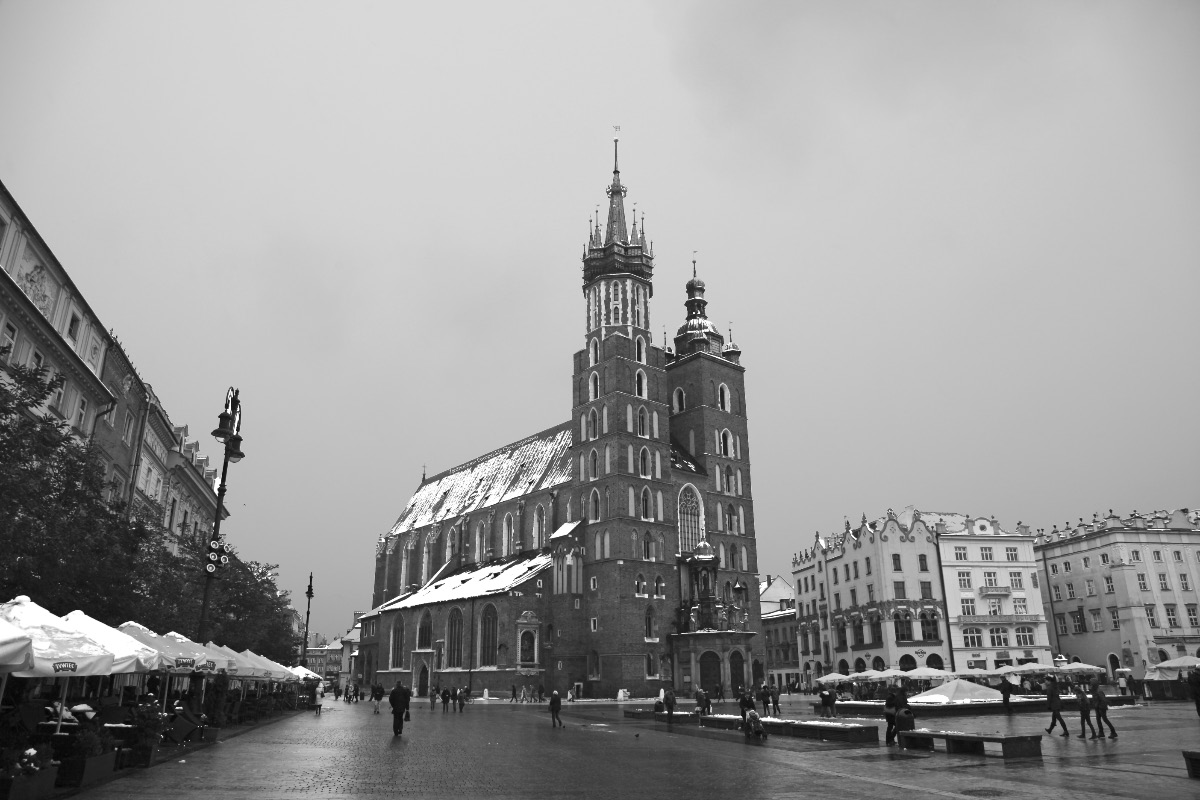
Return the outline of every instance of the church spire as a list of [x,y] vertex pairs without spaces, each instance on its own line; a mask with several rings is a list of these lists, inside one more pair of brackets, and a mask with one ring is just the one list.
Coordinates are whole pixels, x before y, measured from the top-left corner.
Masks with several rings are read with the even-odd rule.
[[628,239],[623,200],[627,191],[620,181],[618,154],[618,139],[614,139],[614,161],[613,180],[611,185],[607,190],[610,201],[606,231],[604,242],[606,245],[613,242],[628,243]]

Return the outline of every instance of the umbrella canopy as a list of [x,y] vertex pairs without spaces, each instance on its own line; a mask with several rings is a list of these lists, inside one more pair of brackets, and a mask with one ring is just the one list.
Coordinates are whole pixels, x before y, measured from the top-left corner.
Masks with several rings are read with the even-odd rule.
[[163,668],[171,672],[190,673],[195,669],[197,663],[205,659],[204,651],[183,645],[175,639],[162,636],[139,624],[131,621],[118,626],[120,631],[157,651],[164,657]]
[[254,662],[263,665],[269,672],[271,680],[285,682],[297,680],[296,676],[287,668],[270,659],[259,655],[248,649],[240,653]]
[[0,617],[0,672],[7,672],[28,667],[32,664],[33,656],[32,641],[30,636],[12,624]]
[[1200,658],[1186,655],[1171,660],[1159,662],[1156,666],[1159,669],[1190,669],[1200,667]]
[[1080,663],[1074,663],[1058,668],[1059,672],[1070,674],[1083,673],[1102,673],[1106,671],[1104,668],[1096,666]]
[[322,680],[321,676],[303,666],[298,665],[294,667],[289,668],[296,676],[302,680]]
[[917,695],[907,698],[911,703],[942,703],[959,702],[967,700],[1001,700],[1003,696],[1000,692],[989,687],[958,679],[954,679]]
[[868,681],[878,679],[880,674],[877,670],[869,669],[859,672],[854,673],[849,677],[853,680],[858,681]]
[[229,666],[225,667],[230,675],[249,680],[263,680],[269,678],[270,669],[256,663],[247,657],[227,647],[217,645],[210,641],[205,645],[206,649],[225,656],[229,662]]
[[923,679],[946,678],[954,677],[952,673],[939,669],[928,667],[919,667],[903,672],[901,676],[913,679]]
[[829,673],[816,679],[816,682],[821,683],[844,681],[850,680],[850,677],[846,675],[838,673]]
[[1053,666],[1036,662],[1028,662],[1028,663],[1016,665],[1011,667],[1006,674],[1016,674],[1020,675],[1049,672],[1055,669]]
[[906,676],[908,673],[895,668],[890,668],[877,673],[876,678],[879,679],[887,679]]
[[29,636],[32,648],[32,661],[27,667],[13,672],[16,677],[70,677],[84,675],[111,675],[114,659],[113,654],[69,623],[22,595],[7,603],[0,605],[0,616]]
[[164,638],[172,640],[183,646],[196,649],[203,657],[197,659],[194,669],[198,671],[214,672],[219,669],[230,669],[235,665],[226,653],[209,649],[176,632],[172,631],[163,635]]
[[166,660],[164,656],[156,650],[123,632],[90,617],[80,610],[76,610],[62,617],[114,655],[113,674],[120,674],[152,671],[160,668]]

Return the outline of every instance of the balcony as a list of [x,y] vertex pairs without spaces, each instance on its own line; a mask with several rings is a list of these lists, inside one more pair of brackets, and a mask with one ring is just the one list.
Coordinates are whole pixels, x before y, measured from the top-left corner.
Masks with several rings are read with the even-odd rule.
[[982,597],[991,596],[1007,596],[1011,595],[1011,587],[1006,585],[986,586],[987,585],[978,587],[978,595]]
[[960,615],[956,618],[957,624],[1006,624],[1029,623],[1042,623],[1044,618],[1040,615],[1018,614],[1006,614],[1002,615]]

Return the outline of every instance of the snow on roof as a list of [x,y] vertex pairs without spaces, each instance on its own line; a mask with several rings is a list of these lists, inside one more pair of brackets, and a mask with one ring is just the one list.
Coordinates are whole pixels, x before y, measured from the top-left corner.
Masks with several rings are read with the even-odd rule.
[[569,455],[573,425],[569,422],[520,440],[428,479],[418,488],[390,532],[394,534],[406,532],[437,522],[568,482],[572,477],[572,460]]
[[538,553],[530,557],[518,558],[512,561],[488,564],[465,571],[457,572],[440,580],[432,582],[419,590],[387,606],[395,609],[420,607],[426,605],[505,593],[551,566],[552,559],[549,554]]
[[671,444],[670,456],[672,464],[672,468],[701,475],[707,475],[707,472],[702,465],[691,456],[684,447],[672,439]]
[[557,538],[567,536],[573,532],[582,522],[582,520],[576,520],[578,521],[565,523],[562,525],[551,535],[550,540],[553,540]]
[[778,609],[761,613],[761,619],[765,621],[783,618],[795,618],[796,614],[795,609]]

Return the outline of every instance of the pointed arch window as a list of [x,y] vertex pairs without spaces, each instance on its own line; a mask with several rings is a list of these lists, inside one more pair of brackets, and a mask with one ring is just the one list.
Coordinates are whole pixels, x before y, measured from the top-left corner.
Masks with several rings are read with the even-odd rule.
[[614,281],[610,285],[610,295],[611,309],[610,324],[615,325],[621,324],[621,287],[619,282]]
[[589,400],[595,400],[599,397],[600,391],[600,383],[599,374],[595,372],[592,372],[589,378]]
[[733,494],[735,490],[734,477],[732,467],[726,466],[724,471],[725,481],[725,492],[729,494]]
[[451,668],[463,668],[463,616],[460,608],[453,608],[450,613],[447,625],[446,652],[447,666]]
[[655,583],[654,593],[656,597],[665,597],[665,583],[662,576],[656,576]]
[[726,457],[730,457],[732,453],[732,439],[730,431],[726,430],[721,433],[720,444],[720,454]]
[[725,384],[720,384],[718,391],[718,405],[720,410],[725,411],[730,411],[729,402],[729,393]]
[[644,338],[638,335],[635,342],[635,359],[640,363],[646,363],[646,344]]
[[599,360],[599,354],[598,341],[595,339],[591,339],[589,346],[589,366],[595,366]]
[[734,571],[741,571],[741,568],[738,548],[734,544],[729,547],[730,564],[729,568]]
[[541,548],[546,546],[545,536],[546,514],[544,507],[540,504],[535,508],[534,519],[534,547]]
[[418,630],[418,638],[417,649],[427,650],[432,647],[432,616],[427,610],[421,619]]
[[496,613],[496,607],[489,602],[485,608],[479,623],[479,667],[496,667],[496,653],[498,648],[500,628]]
[[599,521],[601,517],[600,500],[600,495],[597,490],[593,490],[591,493],[589,505],[589,521]]
[[680,547],[683,552],[690,552],[694,550],[701,537],[701,518],[699,501],[696,493],[691,486],[686,486],[680,491],[678,510],[678,524]]
[[650,454],[648,448],[643,447],[639,454],[639,473],[641,477],[645,477],[647,478],[651,476],[651,467]]
[[646,374],[642,371],[638,370],[635,377],[635,395],[641,398],[647,398]]
[[588,412],[587,423],[587,440],[593,440],[597,438],[597,426],[598,416],[594,408]]
[[643,574],[637,574],[635,581],[635,594],[640,595],[646,595],[646,583]]
[[644,620],[644,638],[651,639],[657,638],[657,628],[654,610],[652,606],[648,606],[645,613]]
[[677,413],[686,409],[686,394],[683,388],[676,388],[673,394],[672,403],[672,412]]
[[599,474],[598,467],[598,453],[594,448],[590,453],[590,463],[589,478],[592,480],[596,480]]
[[404,641],[404,621],[401,615],[397,613],[392,629],[389,667],[392,669],[400,669],[403,665]]
[[637,435],[646,439],[649,435],[649,430],[647,413],[645,407],[638,408],[637,417]]
[[509,554],[513,539],[513,530],[514,522],[511,514],[506,514],[504,520],[502,531],[502,537],[501,550],[502,556],[507,557]]
[[640,498],[640,515],[643,520],[648,520],[653,518],[653,511],[652,496],[648,488],[643,488]]

